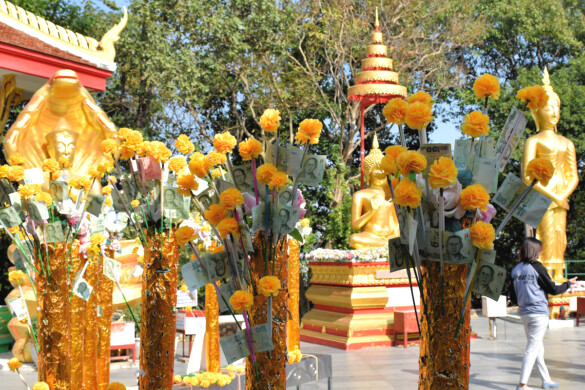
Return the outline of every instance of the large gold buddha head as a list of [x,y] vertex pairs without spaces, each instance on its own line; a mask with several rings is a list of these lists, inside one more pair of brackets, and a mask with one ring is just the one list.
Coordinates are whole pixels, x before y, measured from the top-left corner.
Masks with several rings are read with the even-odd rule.
[[381,187],[385,183],[385,179],[386,175],[380,168],[383,157],[383,153],[380,151],[378,142],[377,135],[374,135],[373,145],[371,150],[364,160],[364,173],[370,187]]
[[45,136],[46,144],[46,151],[49,157],[58,161],[62,157],[68,160],[66,165],[65,163],[65,168],[71,167],[73,160],[78,134],[72,131],[68,126],[61,124],[58,129],[49,133]]
[[538,131],[547,130],[556,130],[560,117],[560,99],[554,91],[550,83],[549,73],[546,67],[543,73],[543,86],[547,93],[548,97],[548,103],[543,109],[530,109]]

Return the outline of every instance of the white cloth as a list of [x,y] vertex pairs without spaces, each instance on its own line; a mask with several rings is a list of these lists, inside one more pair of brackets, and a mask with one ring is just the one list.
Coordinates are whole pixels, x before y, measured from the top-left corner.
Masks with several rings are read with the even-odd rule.
[[543,314],[527,314],[521,316],[527,338],[527,345],[523,359],[520,379],[520,383],[527,384],[535,362],[539,371],[542,380],[546,382],[552,382],[548,370],[544,361],[544,351],[543,338],[549,322],[548,316]]

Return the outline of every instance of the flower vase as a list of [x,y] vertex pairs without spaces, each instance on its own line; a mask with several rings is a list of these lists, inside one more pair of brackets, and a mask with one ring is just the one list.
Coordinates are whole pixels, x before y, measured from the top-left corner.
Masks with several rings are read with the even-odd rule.
[[421,290],[426,306],[426,312],[421,308],[421,326],[419,370],[419,389],[431,390],[464,389],[469,389],[470,345],[470,332],[469,307],[467,308],[465,321],[460,330],[456,339],[455,335],[464,299],[465,281],[465,266],[444,264],[443,288],[444,292],[443,309],[441,299],[441,277],[440,264],[436,262],[428,262],[422,269],[423,280]]
[[146,236],[147,245],[144,249],[144,267],[142,287],[142,297],[140,337],[141,341],[140,362],[140,368],[143,372],[139,379],[139,390],[171,390],[173,383],[174,352],[175,346],[177,283],[177,268],[179,257],[179,249],[174,236],[174,231],[165,231],[162,236],[151,228]]
[[[279,321],[272,321],[272,341],[275,348],[269,352],[255,353],[256,363],[258,372],[256,372],[251,355],[246,358],[246,390],[267,389],[286,389],[286,375],[285,366],[287,359],[286,318],[288,318],[288,309],[287,304],[288,292],[286,288],[281,288],[279,294],[272,298],[272,316]],[[282,286],[287,286],[288,252],[288,241],[286,237],[280,241],[271,249],[275,252],[273,264],[269,261],[265,269],[263,245],[266,237],[259,233],[254,240],[254,254],[251,261],[252,278],[256,284],[262,277],[267,275],[264,269],[268,270],[268,275],[275,275],[280,281]],[[249,321],[251,326],[267,323],[268,299],[262,295],[256,295],[254,299],[254,303],[249,313]],[[271,246],[270,242],[265,244]]]

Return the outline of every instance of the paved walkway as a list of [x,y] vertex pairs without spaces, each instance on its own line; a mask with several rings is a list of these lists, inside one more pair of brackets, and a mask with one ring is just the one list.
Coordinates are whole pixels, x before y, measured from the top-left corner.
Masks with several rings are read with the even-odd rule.
[[[404,349],[400,347],[382,348],[348,352],[312,344],[302,343],[301,350],[306,353],[324,353],[332,355],[334,377],[332,387],[336,390],[356,389],[417,390],[419,346],[414,345]],[[484,317],[472,318],[472,328],[480,338],[472,340],[471,351],[471,390],[492,390],[515,389],[518,379],[525,342],[524,332],[521,324],[498,320],[498,340],[489,340],[488,320]],[[580,390],[585,388],[585,327],[576,328],[555,329],[547,331],[545,338],[545,359],[553,379],[559,381],[563,390]],[[111,377],[112,381],[119,381],[129,386],[136,384],[135,373],[136,369],[125,363],[115,363],[112,368]],[[25,389],[16,374],[3,370],[0,374],[0,389],[5,390],[20,390]],[[302,386],[302,390],[323,390],[327,388],[326,378],[319,382]],[[535,368],[529,385],[540,388],[540,380]],[[29,368],[23,375],[33,384],[36,378],[36,373]],[[182,375],[187,366],[183,363],[176,361],[175,372]]]

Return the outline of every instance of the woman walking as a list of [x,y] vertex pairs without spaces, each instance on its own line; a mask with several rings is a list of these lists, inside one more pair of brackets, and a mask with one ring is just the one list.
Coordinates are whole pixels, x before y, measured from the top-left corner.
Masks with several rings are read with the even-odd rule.
[[548,325],[549,314],[547,294],[556,295],[563,293],[569,289],[571,285],[576,283],[577,277],[573,278],[558,286],[552,281],[545,268],[538,260],[542,250],[542,242],[534,238],[524,238],[520,252],[520,263],[512,270],[512,277],[514,288],[511,293],[516,296],[520,314],[527,338],[527,344],[522,364],[520,379],[517,389],[531,389],[527,384],[535,362],[541,376],[543,388],[555,388],[559,386],[559,382],[553,382],[544,361],[544,351],[543,338]]

